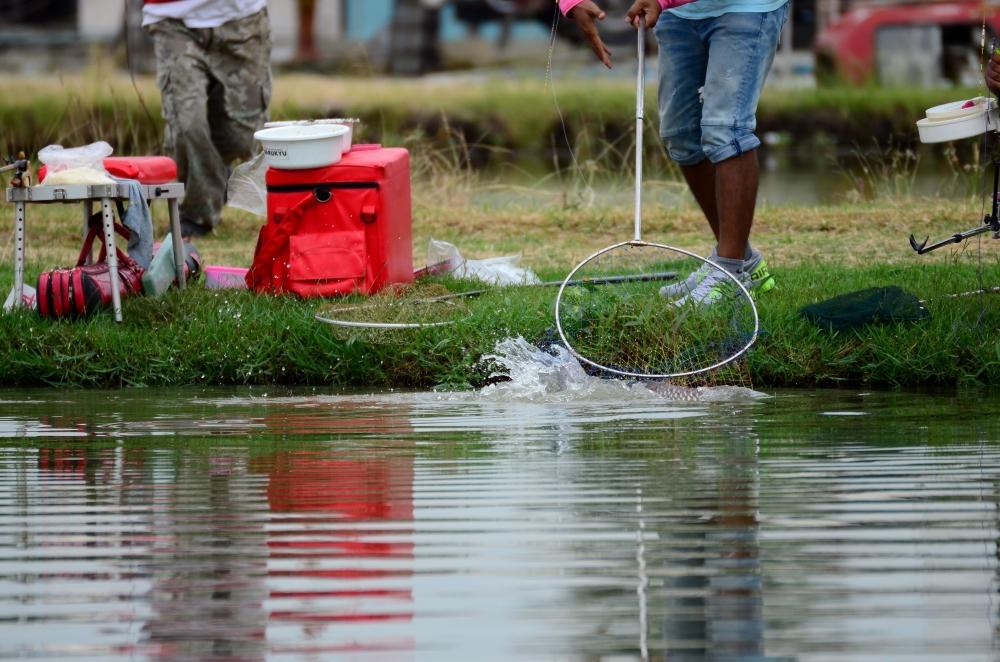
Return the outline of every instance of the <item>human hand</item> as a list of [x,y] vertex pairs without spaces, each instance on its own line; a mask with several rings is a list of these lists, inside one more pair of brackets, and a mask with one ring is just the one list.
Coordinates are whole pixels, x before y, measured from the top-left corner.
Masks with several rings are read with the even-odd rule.
[[607,14],[591,0],[585,0],[568,12],[568,17],[575,21],[584,37],[599,60],[608,68],[612,68],[611,52],[603,42],[597,28],[597,21],[603,21]]
[[639,28],[643,16],[647,29],[652,29],[656,24],[661,13],[662,9],[658,0],[636,0],[628,11],[626,17],[626,21],[634,27]]
[[1000,94],[1000,55],[995,50],[990,58],[986,71],[985,77],[987,86],[993,93]]

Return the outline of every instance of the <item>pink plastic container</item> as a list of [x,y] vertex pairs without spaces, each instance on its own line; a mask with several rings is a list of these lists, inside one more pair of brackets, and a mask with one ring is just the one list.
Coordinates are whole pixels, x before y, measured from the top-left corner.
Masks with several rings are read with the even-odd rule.
[[206,289],[247,289],[245,278],[249,269],[245,268],[222,266],[206,266],[204,270],[206,280],[205,281]]

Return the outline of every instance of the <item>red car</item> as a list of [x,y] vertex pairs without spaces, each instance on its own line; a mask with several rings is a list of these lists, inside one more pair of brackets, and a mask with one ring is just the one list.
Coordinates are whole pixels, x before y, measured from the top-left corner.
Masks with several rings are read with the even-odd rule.
[[[870,7],[853,9],[822,31],[815,42],[817,80],[841,79],[857,84],[874,81],[885,84],[975,84],[980,80],[981,42],[985,5],[979,1],[968,1]],[[985,16],[987,50],[994,35],[1000,33],[1000,8],[987,8]]]

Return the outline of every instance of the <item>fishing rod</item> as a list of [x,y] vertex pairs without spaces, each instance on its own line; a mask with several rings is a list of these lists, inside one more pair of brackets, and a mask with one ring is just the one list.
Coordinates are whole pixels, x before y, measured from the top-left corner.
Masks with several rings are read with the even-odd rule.
[[[601,285],[640,282],[665,281],[676,279],[677,272],[654,272],[641,274],[576,279],[568,281],[547,281],[536,283],[525,284],[524,287],[558,287],[564,284],[571,286]],[[502,288],[494,287],[427,298],[419,300],[420,303],[428,303],[448,301],[455,299],[472,297],[501,290]]]

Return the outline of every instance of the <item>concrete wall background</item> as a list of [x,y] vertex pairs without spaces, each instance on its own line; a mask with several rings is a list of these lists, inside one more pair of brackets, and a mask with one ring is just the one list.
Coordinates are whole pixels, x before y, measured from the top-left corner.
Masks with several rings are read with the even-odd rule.
[[[120,0],[80,0],[78,7],[77,26],[81,39],[88,42],[101,42],[113,40],[119,36],[123,22],[124,3]],[[297,32],[297,0],[269,0],[268,4],[271,21],[276,60],[286,60],[292,56]],[[326,53],[343,35],[343,14],[340,0],[318,0],[315,19],[316,39],[321,52]],[[391,13],[391,0],[384,0],[387,4]],[[370,4],[368,0],[362,4]],[[380,4],[377,0],[372,4]]]
[[[323,53],[333,52],[333,44],[339,41],[367,42],[377,37],[388,27],[394,8],[394,0],[318,0],[315,21],[317,43]],[[77,24],[80,36],[86,41],[107,41],[117,37],[123,20],[123,2],[119,0],[79,0]],[[296,0],[269,0],[269,8],[272,24],[272,33],[277,50],[285,50],[294,44],[297,28]],[[454,9],[446,6],[441,14],[441,37],[447,41],[461,40],[468,35],[465,26],[456,19]],[[535,23],[524,23],[515,27],[514,36],[520,38],[544,38],[548,36],[545,27]],[[487,39],[495,39],[499,32],[499,25],[486,24],[480,35]]]

